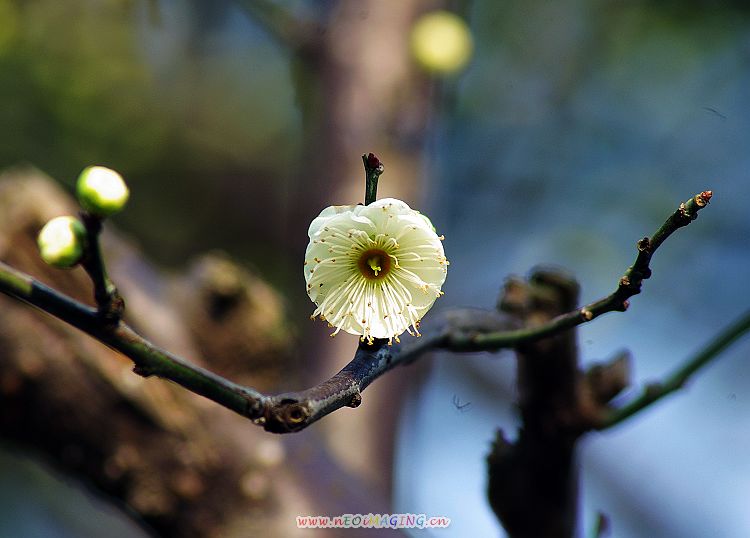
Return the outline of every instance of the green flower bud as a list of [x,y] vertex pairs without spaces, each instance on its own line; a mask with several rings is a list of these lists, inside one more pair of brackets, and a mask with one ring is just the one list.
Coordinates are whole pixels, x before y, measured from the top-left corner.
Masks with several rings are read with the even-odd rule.
[[77,219],[71,216],[61,216],[51,220],[43,227],[38,236],[37,241],[42,259],[48,264],[57,267],[65,268],[74,266],[79,263],[83,255],[86,237],[86,231],[84,225]]
[[76,190],[78,199],[83,209],[92,214],[104,217],[117,213],[124,207],[129,197],[129,191],[121,175],[113,170],[100,166],[91,166],[84,169],[78,178]]

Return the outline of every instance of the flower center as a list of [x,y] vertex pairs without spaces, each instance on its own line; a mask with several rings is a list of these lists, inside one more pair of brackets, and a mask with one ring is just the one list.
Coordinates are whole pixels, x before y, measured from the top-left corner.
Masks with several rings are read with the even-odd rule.
[[368,249],[362,253],[358,261],[358,267],[362,275],[366,278],[372,280],[376,280],[384,278],[390,272],[392,261],[390,257],[385,251],[378,249]]

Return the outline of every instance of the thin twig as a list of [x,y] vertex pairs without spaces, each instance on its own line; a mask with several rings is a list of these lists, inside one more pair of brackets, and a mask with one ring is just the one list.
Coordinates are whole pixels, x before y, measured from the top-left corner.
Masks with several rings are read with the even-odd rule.
[[626,271],[619,281],[617,289],[605,298],[593,302],[583,307],[557,317],[548,323],[537,327],[490,333],[465,334],[450,338],[449,349],[456,351],[466,351],[496,349],[511,347],[558,333],[590,321],[608,312],[627,310],[630,297],[640,293],[643,281],[651,276],[650,261],[657,248],[676,230],[687,225],[697,218],[697,213],[708,204],[713,194],[712,191],[703,191],[681,205],[650,238],[646,237],[637,242],[638,253],[634,263]]
[[596,428],[600,430],[612,427],[622,422],[666,396],[684,387],[688,380],[700,369],[716,358],[724,350],[750,330],[750,310],[711,340],[707,345],[661,382],[647,384],[640,395],[625,405],[612,411]]
[[301,430],[326,415],[344,406],[356,407],[361,401],[361,392],[376,379],[397,365],[412,363],[430,350],[443,349],[457,352],[474,351],[495,351],[542,339],[591,320],[606,312],[625,310],[627,298],[639,292],[642,280],[650,275],[649,262],[654,251],[672,232],[692,221],[699,210],[707,204],[712,194],[708,191],[698,195],[681,206],[650,239],[639,241],[639,253],[634,264],[626,272],[615,292],[601,300],[558,317],[536,328],[505,331],[468,331],[465,323],[458,327],[447,326],[433,335],[427,335],[409,344],[389,346],[383,340],[371,345],[360,345],[353,359],[345,368],[328,380],[307,390],[276,395],[264,395],[253,389],[236,384],[152,344],[119,320],[115,323],[102,319],[98,311],[40,283],[31,277],[0,262],[0,292],[30,304],[78,328],[133,360],[136,373],[145,377],[152,375],[173,381],[191,391],[206,397],[252,420],[269,431],[283,433]]
[[367,154],[363,154],[362,158],[365,170],[365,178],[366,188],[364,205],[368,205],[374,202],[377,197],[377,192],[378,180],[384,170],[384,166],[380,160],[372,153]]
[[116,323],[122,316],[125,307],[124,302],[115,285],[108,276],[105,263],[102,254],[99,239],[103,223],[101,217],[83,211],[81,218],[87,233],[86,251],[81,264],[91,279],[94,287],[94,298],[97,305],[99,315],[109,323]]

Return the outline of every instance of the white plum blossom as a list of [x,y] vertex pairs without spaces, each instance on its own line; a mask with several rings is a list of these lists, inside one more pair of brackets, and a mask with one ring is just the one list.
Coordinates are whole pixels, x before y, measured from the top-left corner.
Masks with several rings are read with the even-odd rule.
[[442,293],[441,288],[446,278],[448,262],[444,254],[442,237],[437,235],[429,219],[400,200],[386,197],[368,205],[328,206],[311,223],[308,234],[310,239],[306,252],[304,273],[309,297],[317,306],[312,317],[318,316],[335,328],[332,337],[341,330],[358,335],[372,344],[374,338],[397,339],[405,331],[418,336],[419,321]]

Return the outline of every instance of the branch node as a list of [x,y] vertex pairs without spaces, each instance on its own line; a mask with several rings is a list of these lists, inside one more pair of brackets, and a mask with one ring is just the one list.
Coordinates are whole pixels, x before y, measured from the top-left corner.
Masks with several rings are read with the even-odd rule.
[[155,374],[152,369],[147,367],[144,365],[135,365],[133,368],[133,372],[138,375],[142,377],[147,378]]
[[302,423],[306,419],[309,413],[304,405],[298,403],[288,407],[285,414],[287,422],[290,424],[295,425]]
[[[637,248],[639,252],[647,253],[650,251],[651,247],[651,242],[649,238],[650,237],[644,237],[637,242]],[[685,204],[681,204],[681,208],[683,208]]]
[[283,433],[294,432],[304,428],[308,424],[308,420],[311,416],[311,412],[306,402],[304,403],[292,398],[285,398],[275,404],[272,404],[266,408],[265,415],[261,423],[267,431],[278,433]]
[[348,407],[355,408],[362,404],[362,397],[360,392],[359,391],[353,395],[349,403],[348,402]]
[[122,318],[125,308],[125,303],[124,298],[120,295],[118,290],[115,287],[110,295],[103,301],[97,300],[98,304],[102,305],[97,312],[98,314],[107,325],[114,326],[118,324]]
[[591,321],[594,317],[594,315],[592,311],[586,308],[582,308],[580,311],[581,318],[585,321]]

